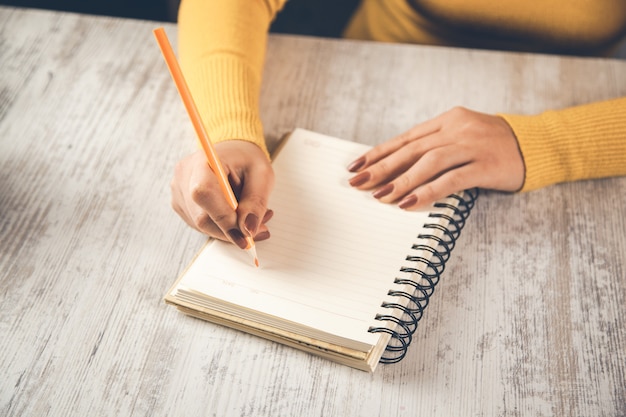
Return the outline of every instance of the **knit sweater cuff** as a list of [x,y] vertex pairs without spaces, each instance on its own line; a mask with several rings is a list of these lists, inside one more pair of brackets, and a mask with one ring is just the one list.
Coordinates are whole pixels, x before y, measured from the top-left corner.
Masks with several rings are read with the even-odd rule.
[[626,100],[622,98],[575,107],[559,111],[549,111],[535,116],[501,115],[511,127],[517,138],[524,161],[526,171],[524,185],[520,191],[528,191],[561,182],[606,177],[626,174]]
[[217,53],[201,59],[195,63],[186,76],[207,131],[213,143],[234,139],[245,140],[256,144],[269,156],[264,139],[263,128],[258,110],[258,102],[261,80],[241,59],[228,53]]

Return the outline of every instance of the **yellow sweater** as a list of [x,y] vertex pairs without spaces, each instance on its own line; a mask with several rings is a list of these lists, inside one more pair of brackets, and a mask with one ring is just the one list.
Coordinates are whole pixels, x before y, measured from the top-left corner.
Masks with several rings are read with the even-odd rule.
[[[405,42],[565,53],[604,54],[611,50],[626,31],[626,0],[499,0],[495,8],[492,0],[363,0],[346,30],[346,37],[394,42]],[[256,143],[266,151],[258,104],[268,27],[286,0],[182,0],[179,12],[179,49],[182,66],[212,140],[216,142],[232,139],[243,139]],[[533,116],[503,115],[516,134],[525,161],[526,177],[522,192],[559,182],[626,174],[626,97]]]

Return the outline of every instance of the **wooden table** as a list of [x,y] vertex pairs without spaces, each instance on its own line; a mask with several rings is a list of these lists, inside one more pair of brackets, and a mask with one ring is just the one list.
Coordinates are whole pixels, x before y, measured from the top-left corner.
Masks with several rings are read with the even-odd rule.
[[[379,367],[373,376],[271,342],[184,316],[162,302],[162,296],[205,239],[182,223],[169,206],[169,183],[175,161],[194,149],[194,134],[151,33],[157,23],[0,7],[0,416],[626,416],[626,177],[560,185],[521,195],[483,192],[462,235],[407,355],[400,364]],[[270,36],[261,106],[270,143],[296,126],[367,143],[377,143],[457,104],[482,111],[528,113],[626,95],[626,62],[280,36]],[[176,40],[175,25],[165,25],[172,41]]]

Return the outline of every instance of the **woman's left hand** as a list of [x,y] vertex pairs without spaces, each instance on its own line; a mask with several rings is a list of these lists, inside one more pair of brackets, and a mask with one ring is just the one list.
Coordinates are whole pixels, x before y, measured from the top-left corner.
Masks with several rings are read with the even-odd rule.
[[525,168],[515,135],[505,120],[500,117],[477,112],[460,107],[456,107],[428,121],[417,125],[408,131],[372,149],[349,165],[348,169],[358,174],[350,179],[350,184],[359,189],[372,189],[374,197],[385,203],[397,202],[400,207],[406,209],[416,209],[430,204],[455,192],[476,187],[505,191],[515,191],[520,189],[524,182]]

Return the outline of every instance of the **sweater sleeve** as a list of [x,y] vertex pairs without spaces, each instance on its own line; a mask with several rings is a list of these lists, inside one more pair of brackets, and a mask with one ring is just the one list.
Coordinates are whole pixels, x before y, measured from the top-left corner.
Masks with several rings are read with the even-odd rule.
[[524,185],[520,191],[528,191],[561,182],[626,175],[626,97],[564,109],[557,111],[548,111],[538,115],[528,116],[501,114],[515,132],[524,161],[526,171]]
[[259,111],[259,98],[269,25],[286,0],[182,0],[178,18],[179,40],[179,52],[182,69],[209,135],[214,143],[232,139],[246,140],[257,144],[267,153]]

